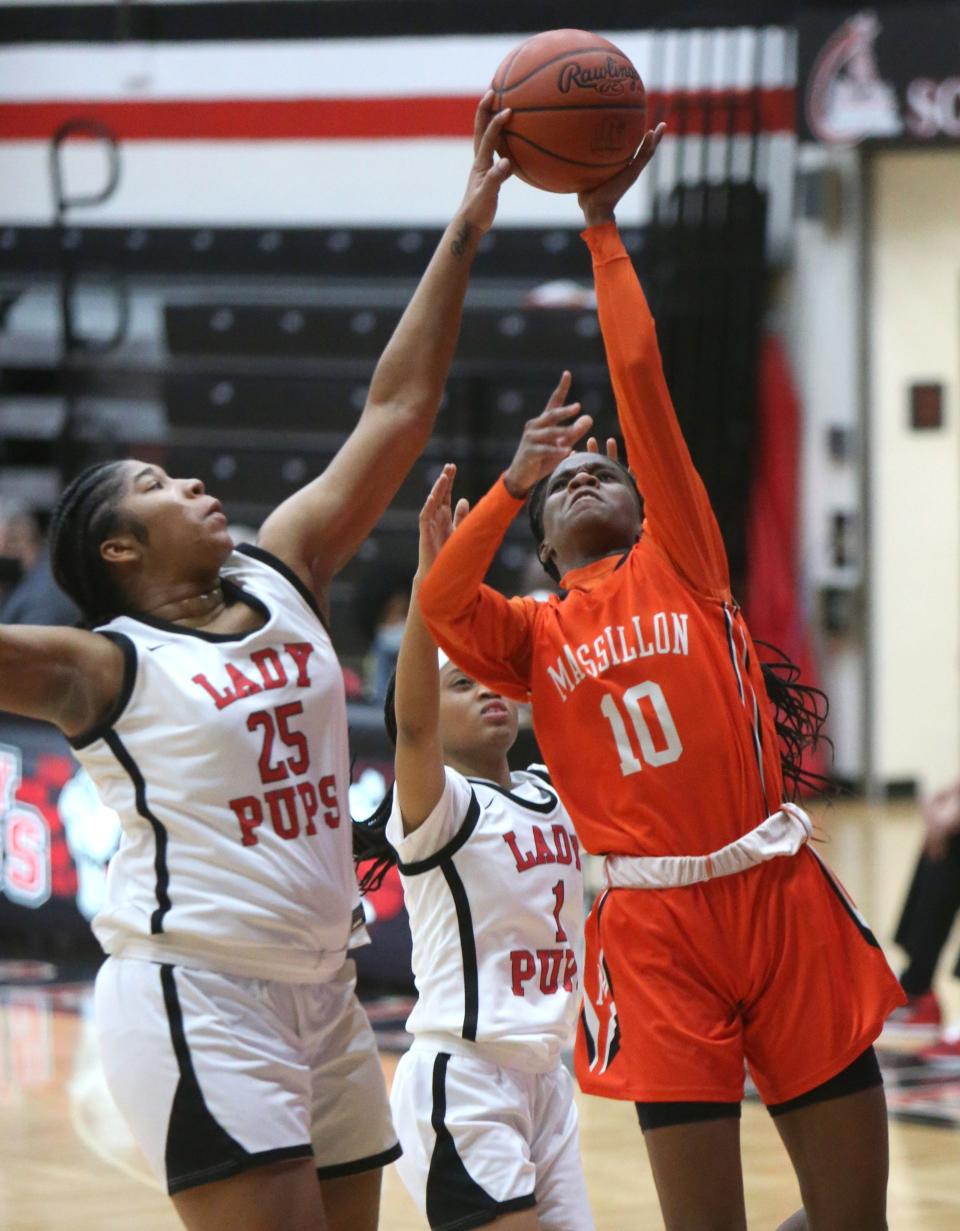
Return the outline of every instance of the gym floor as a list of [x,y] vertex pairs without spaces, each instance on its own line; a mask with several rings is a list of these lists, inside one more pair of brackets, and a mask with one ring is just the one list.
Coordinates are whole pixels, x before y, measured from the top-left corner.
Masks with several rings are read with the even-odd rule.
[[[90,1013],[89,984],[0,984],[0,1226],[11,1231],[123,1231],[173,1231],[180,1226],[166,1197],[148,1174],[107,1094],[99,1066]],[[915,1062],[907,1045],[883,1042],[891,1113],[891,1168],[889,1220],[890,1231],[951,1231],[960,1225],[960,1067],[933,1071]],[[821,848],[881,938],[890,939],[918,847],[920,827],[914,807],[905,804],[875,806],[852,802],[812,809],[827,842]],[[632,1231],[660,1226],[655,1194],[632,1105],[580,1098],[583,1158],[597,1226],[605,1231]],[[761,1106],[746,1102],[741,1130],[750,1227],[773,1228],[799,1205],[797,1187],[776,1133]],[[391,1167],[384,1182],[382,1231],[418,1231],[425,1226]],[[950,1020],[960,1020],[960,983],[949,976],[957,947],[954,941],[943,962],[938,989]],[[397,1056],[384,1052],[384,1066],[389,1081]],[[890,951],[896,969],[900,957]]]

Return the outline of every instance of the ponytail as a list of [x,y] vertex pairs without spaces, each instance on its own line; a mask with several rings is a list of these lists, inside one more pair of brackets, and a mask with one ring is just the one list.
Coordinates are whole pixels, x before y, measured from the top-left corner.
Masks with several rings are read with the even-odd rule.
[[804,766],[804,752],[816,750],[823,743],[833,752],[833,741],[822,732],[830,709],[827,695],[820,689],[800,682],[800,669],[783,651],[768,643],[754,639],[754,644],[776,655],[775,659],[761,662],[761,668],[768,697],[775,710],[774,723],[779,742],[782,773],[787,799],[794,800],[805,791],[821,792],[831,787],[830,779]]
[[[381,886],[386,875],[398,862],[397,853],[387,840],[385,830],[393,807],[393,787],[391,786],[373,813],[363,821],[354,819],[352,823],[353,855],[355,865],[370,864],[358,878],[360,892],[364,895],[375,891]],[[387,683],[384,701],[384,725],[391,746],[396,747],[397,731],[395,709],[396,671]]]

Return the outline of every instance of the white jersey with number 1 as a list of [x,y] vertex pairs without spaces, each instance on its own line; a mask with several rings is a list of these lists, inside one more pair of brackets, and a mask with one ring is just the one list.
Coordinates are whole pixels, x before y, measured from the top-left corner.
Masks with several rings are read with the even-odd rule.
[[444,793],[426,822],[405,837],[397,799],[385,833],[399,855],[399,866],[413,938],[413,965],[419,998],[406,1026],[420,1042],[431,1041],[446,1051],[464,1050],[510,1067],[539,1073],[553,1068],[573,1035],[579,1003],[583,921],[583,889],[579,844],[565,809],[543,776],[530,771],[513,774],[509,791],[485,780],[467,778],[447,767]]

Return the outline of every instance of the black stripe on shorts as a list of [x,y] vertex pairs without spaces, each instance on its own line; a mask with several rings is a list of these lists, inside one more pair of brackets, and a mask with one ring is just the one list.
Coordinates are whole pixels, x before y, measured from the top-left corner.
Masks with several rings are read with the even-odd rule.
[[535,1206],[536,1200],[534,1193],[505,1201],[497,1201],[472,1178],[458,1153],[454,1139],[445,1123],[446,1109],[445,1079],[450,1054],[438,1053],[434,1062],[432,1091],[433,1101],[431,1123],[437,1135],[428,1173],[426,1191],[426,1212],[431,1231],[465,1231],[491,1223],[506,1214]]
[[186,1037],[173,966],[160,965],[160,977],[173,1046],[180,1074],[168,1122],[165,1162],[168,1194],[172,1195],[200,1185],[224,1179],[249,1169],[277,1162],[314,1156],[310,1143],[250,1153],[218,1123],[207,1106],[197,1078]]

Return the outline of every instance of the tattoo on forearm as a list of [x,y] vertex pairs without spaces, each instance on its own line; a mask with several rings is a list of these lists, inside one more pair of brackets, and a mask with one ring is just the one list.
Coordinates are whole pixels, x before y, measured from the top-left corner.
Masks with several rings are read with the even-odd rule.
[[472,229],[469,222],[464,221],[453,240],[451,246],[451,250],[456,257],[462,258],[465,253]]

